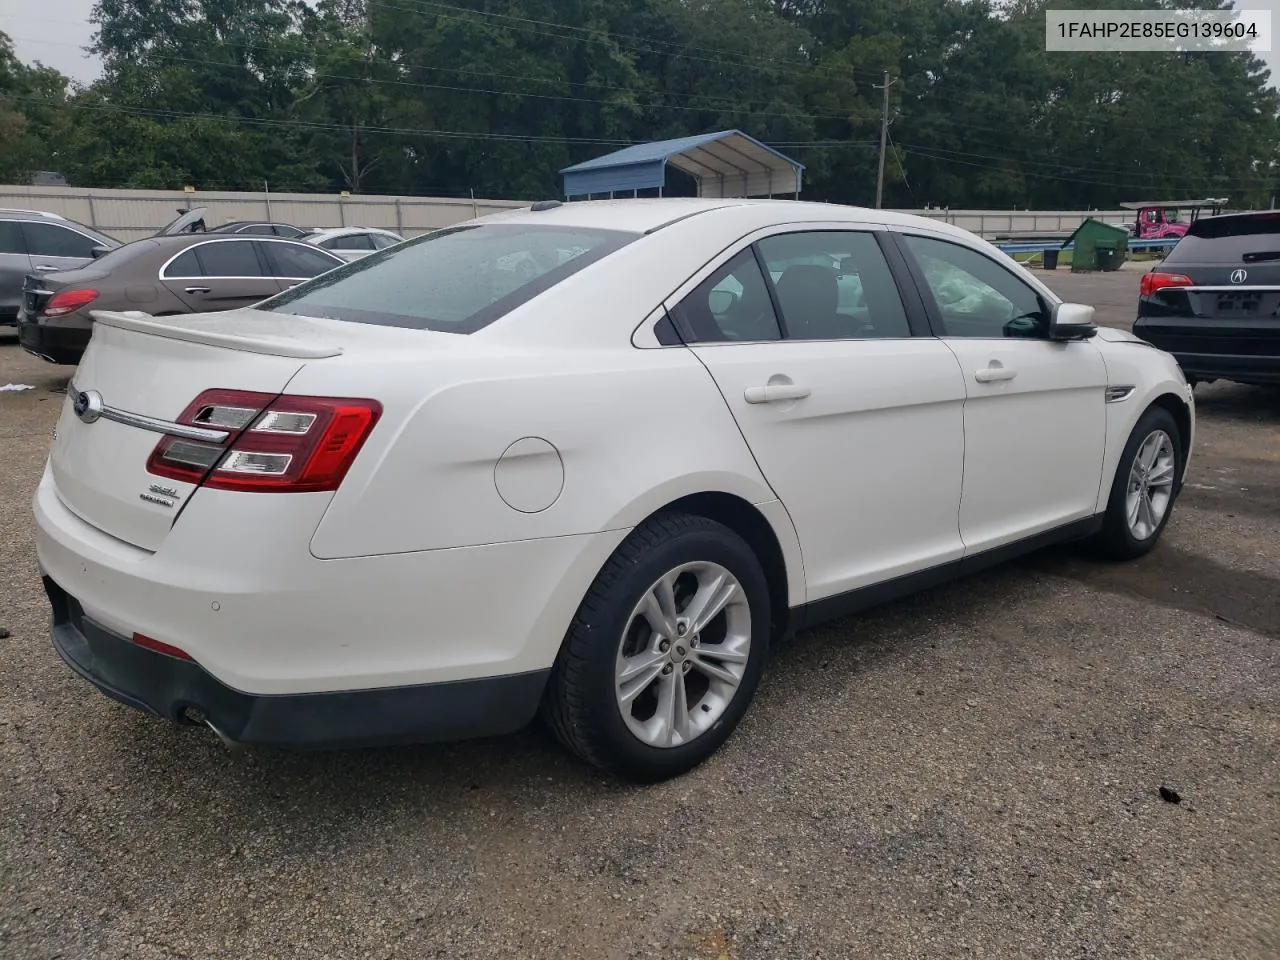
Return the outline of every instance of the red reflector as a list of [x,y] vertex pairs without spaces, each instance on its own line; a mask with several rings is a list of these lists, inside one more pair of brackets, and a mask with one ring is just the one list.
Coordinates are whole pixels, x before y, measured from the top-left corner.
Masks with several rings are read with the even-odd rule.
[[137,646],[179,659],[194,662],[193,658],[185,652],[174,646],[135,632],[132,636],[132,642]]
[[381,405],[373,400],[263,394],[229,390],[209,390],[199,396],[178,418],[179,423],[225,430],[229,437],[220,443],[164,437],[152,453],[146,468],[153,474],[216,489],[249,492],[311,492],[336,490],[382,413]]
[[1181,287],[1193,285],[1193,281],[1186,275],[1155,272],[1143,275],[1140,282],[1140,295],[1149,296],[1161,289],[1172,287]]
[[98,297],[98,291],[89,288],[58,291],[48,302],[42,312],[45,317],[54,317],[66,315],[88,305]]

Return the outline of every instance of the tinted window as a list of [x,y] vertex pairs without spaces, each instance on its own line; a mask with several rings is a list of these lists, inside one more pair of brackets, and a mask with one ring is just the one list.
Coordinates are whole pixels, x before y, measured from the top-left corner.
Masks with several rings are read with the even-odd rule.
[[905,338],[911,336],[906,314],[887,262],[874,236],[870,233],[832,231],[778,235],[761,241],[758,246],[775,287],[788,339],[811,339]]
[[340,264],[335,258],[305,245],[289,243],[268,243],[262,245],[267,254],[273,276],[286,279],[309,279],[334,268]]
[[1198,221],[1190,230],[1165,257],[1165,264],[1190,263],[1221,265],[1238,265],[1246,263],[1280,260],[1280,217],[1267,215],[1247,218],[1228,218]]
[[235,232],[242,234],[259,235],[264,235],[271,236],[276,234],[271,224],[252,224],[241,228]]
[[904,234],[905,242],[918,264],[942,322],[942,336],[991,338],[1014,337],[1037,337],[1047,335],[1048,316],[1045,305],[1034,290],[987,256],[954,243]]
[[519,224],[490,224],[444,229],[387,250],[378,251],[267,301],[262,308],[288,313],[326,317],[354,322],[462,333],[476,331],[566,278],[634,240],[637,235],[618,231]]
[[395,245],[401,241],[395,237],[382,234],[374,234],[370,236],[375,248],[382,249]]
[[19,222],[0,220],[0,254],[26,254],[26,248]]
[[274,230],[277,236],[293,239],[303,236],[306,233],[302,230],[292,226],[284,224],[274,224]]
[[198,277],[202,275],[202,269],[197,259],[195,249],[186,251],[174,260],[164,272],[164,277],[173,278]]
[[92,259],[92,249],[100,243],[73,230],[51,224],[26,222],[23,227],[29,252],[33,255],[41,256]]
[[781,335],[767,285],[751,248],[741,252],[717,270],[684,298],[673,312],[673,318],[686,342],[744,342],[778,340]]
[[[192,250],[199,265],[197,276],[216,278],[251,277],[263,276],[263,272],[254,250],[254,243],[248,240],[240,241],[229,240],[212,242],[198,245]],[[190,276],[186,272],[176,272],[177,262],[167,273],[171,276]]]
[[330,238],[318,245],[328,250],[359,250],[366,251],[376,249],[373,241],[368,234],[352,234],[350,235],[342,235]]

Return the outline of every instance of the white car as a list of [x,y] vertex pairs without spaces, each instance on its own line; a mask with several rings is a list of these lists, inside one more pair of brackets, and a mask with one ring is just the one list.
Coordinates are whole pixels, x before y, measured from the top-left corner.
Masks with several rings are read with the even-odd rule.
[[376,251],[390,247],[402,242],[404,238],[394,232],[372,228],[335,228],[316,230],[305,235],[300,239],[318,246],[349,262],[362,258]]
[[[1093,327],[1092,308],[1068,304],[987,242],[955,227],[894,213],[803,202],[671,199],[538,204],[432,233],[239,311],[164,318],[102,313],[70,389],[34,503],[39,561],[54,612],[53,643],[71,667],[113,697],[176,721],[208,724],[228,741],[307,747],[458,738],[513,732],[541,713],[579,756],[630,780],[655,780],[686,772],[718,748],[746,712],[773,644],[790,632],[1053,542],[1090,537],[1114,557],[1140,556],[1162,535],[1184,477],[1195,429],[1192,394],[1171,357],[1118,330]],[[517,256],[548,266],[529,280],[497,265]]]

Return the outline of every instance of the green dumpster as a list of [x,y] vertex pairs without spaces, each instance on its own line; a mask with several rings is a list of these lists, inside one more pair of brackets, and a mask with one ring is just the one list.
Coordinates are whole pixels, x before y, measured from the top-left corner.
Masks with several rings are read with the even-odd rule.
[[1127,253],[1128,233],[1125,229],[1088,217],[1076,230],[1066,242],[1072,246],[1072,272],[1084,272],[1098,270],[1111,271],[1118,270]]

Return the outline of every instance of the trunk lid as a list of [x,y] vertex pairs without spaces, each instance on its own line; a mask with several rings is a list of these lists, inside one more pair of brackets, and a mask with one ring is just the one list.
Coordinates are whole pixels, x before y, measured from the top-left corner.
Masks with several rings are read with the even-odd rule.
[[[94,312],[95,332],[74,377],[57,426],[49,462],[59,498],[73,512],[93,526],[121,540],[147,550],[156,551],[197,486],[148,473],[147,460],[165,434],[163,423],[175,420],[204,389],[227,388],[279,394],[306,362],[339,355],[343,350],[317,336],[316,324],[303,318],[258,314],[269,319],[250,332],[248,322],[224,315],[210,324],[210,317],[187,316],[161,320],[143,315]],[[77,414],[77,397],[96,391],[95,401],[111,408],[111,415],[94,418]],[[109,417],[119,412],[135,422],[125,424]],[[139,426],[138,416],[161,422]]]

